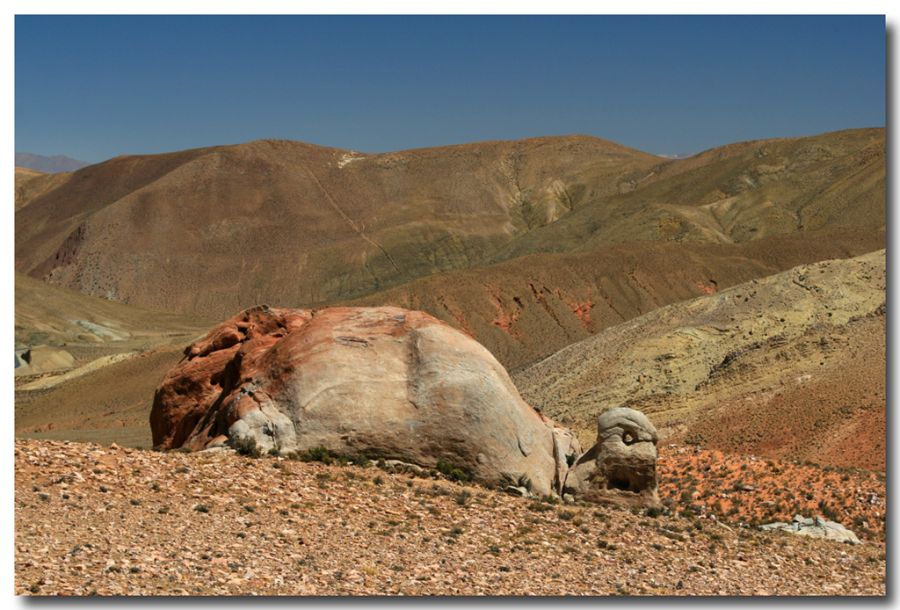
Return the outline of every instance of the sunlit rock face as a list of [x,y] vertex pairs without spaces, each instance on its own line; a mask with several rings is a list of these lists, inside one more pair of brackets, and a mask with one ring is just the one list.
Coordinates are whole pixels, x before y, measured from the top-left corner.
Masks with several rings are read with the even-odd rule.
[[623,499],[628,503],[656,503],[656,430],[642,414],[629,409],[615,409],[600,416],[598,444],[583,455],[575,434],[538,413],[522,399],[505,370],[476,340],[423,312],[391,307],[359,308],[344,307],[312,310],[259,307],[246,310],[219,325],[185,350],[185,358],[171,370],[156,392],[150,418],[154,445],[159,449],[185,448],[196,450],[225,446],[283,455],[323,448],[333,455],[400,461],[426,468],[446,468],[485,484],[518,491],[524,495],[560,496],[566,493],[585,499]]
[[565,492],[587,501],[624,503],[639,506],[659,506],[657,475],[656,465],[658,436],[655,427],[643,413],[630,408],[620,407],[603,412],[598,419],[598,436],[596,445],[581,456],[569,471],[564,487]]
[[250,441],[261,451],[285,454],[322,447],[337,455],[397,459],[433,469],[440,460],[479,481],[493,485],[526,484],[533,494],[557,495],[569,462],[581,452],[572,433],[543,417],[522,400],[505,370],[485,348],[467,335],[422,312],[391,307],[296,310],[262,307],[244,311],[216,328],[186,349],[186,358],[171,371],[157,391],[151,416],[154,444],[161,448],[184,447],[197,450],[220,444],[242,445]]

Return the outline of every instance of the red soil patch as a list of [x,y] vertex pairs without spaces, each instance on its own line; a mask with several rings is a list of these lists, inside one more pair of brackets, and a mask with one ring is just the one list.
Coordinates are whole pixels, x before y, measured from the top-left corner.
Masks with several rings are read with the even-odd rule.
[[720,521],[736,523],[758,524],[776,521],[790,521],[793,515],[820,516],[839,522],[855,532],[860,538],[883,541],[885,534],[885,478],[884,473],[775,460],[752,456],[744,456],[680,445],[670,444],[660,447],[659,464],[660,498],[675,511],[687,515],[714,515]]
[[492,295],[491,300],[497,311],[497,316],[490,322],[511,336],[516,336],[517,332],[512,328],[520,315],[520,311],[515,309],[511,312],[507,311],[501,300],[498,296]]
[[695,286],[704,294],[709,295],[713,294],[717,292],[717,287],[713,282],[696,281]]

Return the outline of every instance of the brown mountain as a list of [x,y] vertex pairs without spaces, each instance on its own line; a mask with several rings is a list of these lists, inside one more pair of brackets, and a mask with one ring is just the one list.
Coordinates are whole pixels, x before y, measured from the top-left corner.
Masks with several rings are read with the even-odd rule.
[[[172,311],[202,312],[221,317],[260,301],[295,305],[355,296],[412,278],[487,261],[503,245],[530,226],[555,220],[568,210],[552,187],[556,180],[581,185],[596,196],[614,193],[620,174],[656,164],[657,158],[602,140],[578,137],[488,143],[369,156],[293,142],[267,141],[152,156],[118,158],[78,171],[64,186],[35,198],[17,216],[17,270],[90,294]],[[517,185],[543,189],[542,196],[524,206],[514,201]]]
[[16,217],[16,270],[86,293],[153,308],[223,317],[256,303],[297,306],[351,299],[441,272],[479,267],[538,252],[579,252],[637,240],[738,244],[771,235],[855,230],[872,235],[884,229],[884,130],[870,128],[806,138],[735,144],[682,160],[666,160],[596,138],[569,137],[483,143],[373,155],[282,141],[264,141],[149,156],[121,157],[77,171],[63,184],[25,200]]

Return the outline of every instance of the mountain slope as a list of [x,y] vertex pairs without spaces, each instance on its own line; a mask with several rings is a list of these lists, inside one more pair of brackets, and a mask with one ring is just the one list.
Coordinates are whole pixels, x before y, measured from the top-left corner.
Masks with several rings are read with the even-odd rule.
[[853,229],[876,234],[884,229],[884,130],[858,130],[822,136],[732,145],[683,160],[666,160],[596,138],[570,137],[484,143],[374,155],[281,141],[265,141],[150,156],[121,157],[77,171],[63,185],[29,199],[16,216],[16,268],[21,272],[90,294],[154,308],[222,317],[259,302],[295,306],[356,298],[424,276],[487,265],[536,252],[589,250],[617,243],[644,241],[742,242],[774,234]]
[[691,241],[733,243],[774,235],[838,229],[877,230],[885,228],[885,142],[883,129],[862,129],[830,133],[812,137],[743,142],[709,150],[687,159],[660,163],[642,174],[634,174],[620,186],[623,193],[590,202],[559,221],[516,238],[504,251],[509,256],[542,250],[589,249],[604,244],[637,240]]
[[15,334],[17,354],[31,347],[48,344],[58,347],[75,358],[74,369],[38,374],[31,370],[16,369],[15,429],[17,434],[39,433],[57,438],[103,440],[149,445],[149,428],[147,418],[153,393],[165,374],[182,356],[183,347],[208,328],[209,322],[187,316],[143,309],[100,299],[53,286],[21,274],[16,274],[15,305]]
[[132,346],[139,344],[166,342],[172,337],[180,339],[197,335],[208,327],[208,321],[194,317],[149,310],[95,298],[66,289],[55,287],[17,272],[15,279],[15,338],[17,344],[34,345],[45,343],[60,345],[83,344],[93,346],[116,344]]
[[46,191],[56,188],[64,183],[69,178],[70,174],[65,173],[57,174],[49,174],[35,170],[16,166],[15,171],[15,210],[17,211]]
[[825,464],[885,469],[885,254],[883,250],[855,258],[805,265],[716,294],[664,307],[570,346],[513,376],[524,398],[561,423],[570,423],[590,434],[596,414],[604,408],[627,404],[646,412],[666,436],[733,451],[808,460]]
[[416,280],[345,303],[359,305],[393,305],[425,311],[466,332],[488,348],[507,368],[516,369],[550,355],[571,343],[665,305],[711,293],[802,264],[826,259],[852,257],[882,247],[882,233],[849,232],[837,233],[809,233],[765,238],[740,244],[654,243],[621,244],[582,252],[533,254],[489,266],[450,272]]
[[[621,169],[652,164],[656,158],[597,139],[567,138],[489,143],[370,156],[291,142],[269,141],[155,156],[118,158],[77,172],[70,186],[47,193],[29,203],[17,219],[17,269],[92,294],[168,310],[213,313],[220,316],[262,300],[296,304],[354,295],[436,271],[469,266],[533,222],[544,222],[558,214],[555,196],[548,193],[543,207],[524,212],[511,201],[516,180],[539,184],[560,176],[573,181],[590,168],[591,188],[611,192]],[[203,266],[199,269],[194,257],[203,254]]]

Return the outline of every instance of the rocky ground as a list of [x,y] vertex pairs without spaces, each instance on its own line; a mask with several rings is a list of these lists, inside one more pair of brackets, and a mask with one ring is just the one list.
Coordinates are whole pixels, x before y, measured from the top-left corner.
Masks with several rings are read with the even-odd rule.
[[[725,524],[704,515],[651,515],[610,507],[568,505],[518,498],[475,486],[384,472],[381,468],[300,462],[270,457],[254,459],[229,453],[167,453],[67,442],[16,440],[16,593],[38,595],[240,595],[344,595],[348,594],[461,595],[759,595],[885,595],[885,547],[877,535],[857,547]],[[683,477],[686,463],[715,468],[717,456],[666,447],[660,474]],[[672,499],[671,485],[664,482],[663,497]],[[766,481],[761,468],[754,484]]]

